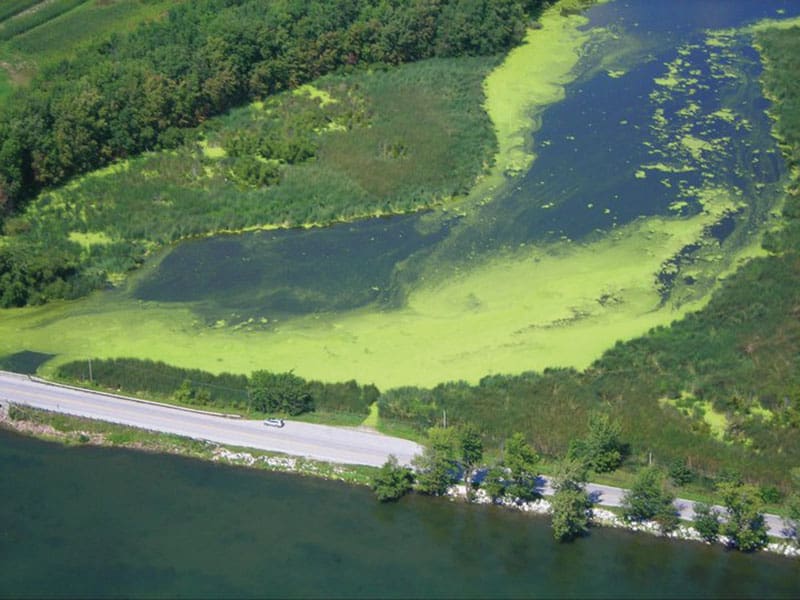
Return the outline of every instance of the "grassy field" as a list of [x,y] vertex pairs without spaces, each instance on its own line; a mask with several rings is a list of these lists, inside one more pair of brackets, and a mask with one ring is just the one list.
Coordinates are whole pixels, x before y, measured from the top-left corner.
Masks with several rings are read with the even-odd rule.
[[7,72],[0,67],[0,104],[13,92],[13,86],[11,82],[10,78]]
[[[18,72],[20,80],[27,80],[41,67],[69,57],[82,47],[97,42],[110,35],[130,31],[141,22],[163,18],[169,8],[182,0],[57,0],[53,2],[35,2],[31,0],[16,0],[2,3],[0,10],[0,62],[8,63]],[[16,15],[18,7],[24,7],[23,11]]]
[[42,2],[42,0],[6,0],[0,7],[0,23]]

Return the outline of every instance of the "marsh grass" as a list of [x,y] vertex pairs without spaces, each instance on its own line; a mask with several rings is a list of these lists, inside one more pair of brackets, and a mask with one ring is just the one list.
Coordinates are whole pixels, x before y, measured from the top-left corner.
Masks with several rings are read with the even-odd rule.
[[42,2],[42,0],[5,0],[0,7],[0,22],[4,21]]
[[63,14],[57,19],[42,24],[13,39],[10,43],[11,49],[17,54],[42,65],[54,60],[61,60],[72,55],[81,47],[97,42],[104,37],[129,31],[144,21],[162,18],[175,3],[169,0],[128,0],[120,2],[81,2],[75,9]]
[[[322,224],[380,214],[414,211],[441,203],[467,191],[486,168],[496,145],[489,121],[481,106],[483,100],[482,79],[497,60],[489,58],[435,59],[387,70],[324,78],[316,84],[334,100],[324,106],[289,92],[269,102],[269,111],[303,111],[339,125],[326,131],[312,131],[318,156],[298,163],[280,165],[280,183],[264,187],[244,184],[231,175],[232,161],[241,159],[206,151],[256,127],[264,121],[264,109],[252,106],[236,110],[208,124],[180,149],[147,154],[88,175],[58,190],[45,192],[19,217],[7,220],[5,228],[9,245],[25,246],[25,254],[45,263],[77,265],[70,294],[79,295],[100,279],[113,279],[139,266],[150,251],[187,238],[256,227]],[[51,298],[60,288],[49,287],[31,295],[33,302]],[[91,241],[101,235],[102,243],[79,244],[70,240],[80,236]],[[296,127],[313,127],[301,121]]]
[[52,2],[44,3],[42,7],[13,19],[6,22],[0,30],[0,41],[7,41],[17,36],[35,28],[87,2],[87,0],[53,0]]

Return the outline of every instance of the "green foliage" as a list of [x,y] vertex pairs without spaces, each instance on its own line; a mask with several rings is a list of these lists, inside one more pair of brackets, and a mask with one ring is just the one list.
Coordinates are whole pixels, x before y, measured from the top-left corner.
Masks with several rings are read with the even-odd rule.
[[180,403],[185,404],[206,405],[210,403],[211,399],[211,395],[207,388],[195,388],[192,384],[191,380],[185,379],[173,395],[174,400]]
[[460,455],[460,460],[463,465],[470,469],[478,464],[481,460],[483,456],[483,444],[480,434],[474,426],[467,425],[459,429]]
[[503,455],[503,463],[509,472],[509,479],[506,491],[507,496],[524,501],[532,500],[536,495],[535,491],[537,472],[538,456],[521,433],[515,433],[506,442]]
[[473,500],[472,480],[475,468],[481,460],[483,456],[483,444],[479,431],[473,426],[468,424],[459,428],[458,436],[459,438],[459,458],[463,472],[463,478],[465,486],[465,496],[468,502]]
[[[288,92],[205,123],[200,131],[168,129],[162,135],[179,149],[148,154],[112,172],[91,175],[66,188],[41,194],[24,213],[5,222],[5,248],[9,254],[56,262],[66,255],[75,267],[63,276],[53,275],[55,286],[47,278],[27,278],[20,281],[18,303],[37,303],[53,297],[58,290],[70,298],[104,285],[109,274],[123,274],[141,265],[147,251],[187,237],[269,224],[294,225],[329,222],[382,211],[403,212],[427,207],[468,189],[490,160],[495,145],[490,123],[480,106],[483,100],[482,79],[495,63],[494,59],[430,60],[370,74],[357,72],[346,76],[330,76],[314,84],[331,99],[324,103],[308,94]],[[258,146],[261,132],[291,132],[292,139],[308,140],[318,154],[311,160],[296,161],[294,156],[265,159]],[[382,158],[376,150],[384,140],[403,138],[407,154],[399,160]],[[84,248],[67,240],[72,234],[103,233],[108,243],[93,243]],[[204,152],[208,148],[228,150],[227,156]],[[97,202],[100,197],[114,202]]]
[[[146,396],[164,399],[172,399],[181,403],[222,408],[264,410],[248,397],[248,388],[252,385],[247,376],[224,373],[217,375],[195,369],[185,369],[168,365],[162,362],[132,359],[92,359],[92,383],[106,389],[133,395],[142,394]],[[324,383],[317,381],[306,381],[292,374],[290,378],[310,398],[315,410],[330,413],[346,413],[361,421],[369,412],[369,406],[378,399],[380,392],[374,385],[361,386],[354,381],[338,383]],[[56,378],[82,383],[89,380],[89,361],[75,361],[57,367]],[[279,395],[285,391],[285,379],[280,375],[269,374],[260,382],[277,380],[279,387],[273,394]],[[268,390],[262,395],[271,396],[274,392]]]
[[487,473],[481,483],[481,487],[493,502],[495,502],[504,496],[508,485],[506,469],[501,466],[497,465],[488,469]]
[[[247,408],[247,376],[224,373],[216,375],[196,369],[185,369],[154,361],[123,358],[119,359],[91,359],[91,383],[106,389],[132,395],[142,394],[146,396],[167,399],[176,397],[185,403],[193,403],[197,401],[219,407],[226,407],[243,409]],[[60,365],[56,371],[56,378],[81,383],[89,382],[89,361],[76,361]]]
[[767,504],[777,504],[781,502],[783,498],[783,495],[780,490],[776,486],[772,485],[763,485],[765,486],[760,486],[759,491],[760,496],[763,502]]
[[555,539],[559,541],[570,541],[587,534],[589,526],[591,502],[585,488],[587,480],[587,468],[583,461],[573,458],[565,457],[557,463],[551,478],[551,484],[555,492],[550,500],[552,512],[552,526]]
[[587,468],[584,462],[574,458],[566,457],[557,462],[551,480],[551,485],[556,492],[563,490],[570,490],[579,491],[584,489],[587,482],[588,474]]
[[[176,5],[165,20],[143,24],[130,33],[116,35],[78,51],[75,57],[44,69],[29,88],[21,89],[15,102],[0,110],[0,147],[14,148],[7,163],[0,164],[5,177],[16,184],[7,188],[14,206],[43,187],[64,182],[71,177],[158,146],[165,140],[160,135],[172,128],[190,127],[245,101],[295,87],[330,72],[364,64],[410,62],[437,55],[496,54],[519,42],[524,31],[524,4],[518,0],[479,3],[451,0],[433,3],[321,0],[265,4],[258,0],[199,0]],[[7,39],[82,4],[86,0],[54,0],[36,11],[5,23],[0,39]],[[295,162],[308,153],[307,139],[299,137],[286,146],[281,137],[278,154]]]
[[622,503],[623,513],[626,519],[632,521],[655,520],[663,532],[671,531],[678,525],[677,511],[673,503],[676,498],[665,489],[663,474],[655,468],[648,467],[641,470],[637,475],[629,491],[624,495]]
[[680,487],[689,483],[693,480],[694,476],[693,472],[686,463],[685,459],[678,459],[670,462],[668,473],[670,479],[673,485]]
[[9,18],[29,8],[42,1],[43,0],[5,0],[1,6],[0,4],[0,21],[4,21]]
[[42,6],[31,12],[20,16],[12,20],[6,21],[0,31],[0,41],[7,41],[16,36],[26,32],[71,10],[88,1],[86,0],[54,0],[50,2],[43,2]]
[[586,438],[574,441],[570,446],[569,455],[573,457],[584,461],[588,468],[598,473],[610,472],[616,469],[621,463],[624,455],[625,449],[620,440],[621,426],[617,421],[612,421],[609,415],[601,413],[591,413],[588,422],[589,432]]
[[297,415],[314,410],[314,402],[309,392],[305,381],[291,372],[281,373],[274,373],[267,371],[261,370],[253,372],[250,378],[248,389],[253,408],[269,414],[276,413],[283,413],[291,415]]
[[707,504],[697,502],[694,506],[694,527],[705,541],[710,542],[715,542],[719,535],[721,526],[720,513]]
[[791,538],[796,544],[800,545],[800,492],[795,492],[790,497],[787,503],[788,513],[788,528],[791,533]]
[[589,529],[590,511],[592,504],[585,490],[565,487],[555,493],[550,500],[552,515],[552,528],[555,539],[562,542],[571,541],[578,537],[586,535]]
[[374,477],[372,487],[379,501],[384,502],[397,500],[411,490],[414,480],[413,472],[409,468],[399,465],[397,458],[391,454],[388,459]]
[[718,488],[727,512],[727,519],[722,528],[723,534],[729,537],[732,546],[744,552],[751,552],[762,548],[768,543],[768,536],[763,511],[763,504],[757,487],[750,484],[721,483]]
[[458,458],[460,454],[460,447],[459,432],[453,428],[446,428],[434,427],[428,430],[428,439],[422,454],[415,456],[413,463],[416,470],[417,490],[421,493],[431,495],[444,495],[450,486],[454,485],[458,480]]

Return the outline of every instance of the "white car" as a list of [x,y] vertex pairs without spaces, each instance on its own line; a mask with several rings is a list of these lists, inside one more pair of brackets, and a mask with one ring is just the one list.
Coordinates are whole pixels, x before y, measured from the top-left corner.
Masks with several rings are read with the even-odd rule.
[[284,427],[285,424],[283,419],[273,418],[269,418],[264,421],[264,425],[266,426],[279,427]]

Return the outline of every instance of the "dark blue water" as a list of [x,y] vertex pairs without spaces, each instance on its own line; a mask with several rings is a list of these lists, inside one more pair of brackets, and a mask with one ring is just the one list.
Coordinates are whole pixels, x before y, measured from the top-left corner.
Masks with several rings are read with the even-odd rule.
[[[607,3],[590,11],[591,27],[614,27],[625,41],[585,56],[581,68],[593,74],[566,87],[566,99],[548,108],[542,115],[542,127],[535,133],[533,147],[538,157],[530,169],[499,202],[484,207],[480,220],[495,224],[485,238],[486,248],[568,238],[576,241],[647,216],[677,214],[688,216],[703,210],[693,191],[710,181],[742,191],[752,202],[756,220],[765,216],[757,196],[770,193],[774,196],[786,171],[770,133],[771,123],[764,110],[768,107],[759,83],[761,64],[749,35],[737,36],[723,53],[720,48],[706,45],[707,29],[739,27],[758,19],[779,16],[777,9],[786,9],[786,16],[800,14],[800,3],[740,1],[712,2],[660,2],[643,0]],[[640,62],[616,77],[591,69],[607,52],[627,46],[647,48]],[[674,89],[654,82],[667,74],[667,64],[681,59],[680,74],[698,81]],[[680,142],[685,135],[705,140],[721,140],[712,151],[704,152],[698,160]],[[689,171],[667,172],[641,167],[660,163]],[[725,108],[737,116],[735,123],[712,115]],[[657,128],[653,116],[658,109],[667,123]],[[677,212],[669,209],[675,200],[684,200],[687,205]],[[736,78],[717,78],[720,68],[728,69]],[[755,184],[773,184],[766,192],[760,192]],[[742,118],[747,120],[750,129],[741,127]],[[693,107],[693,114],[680,112]],[[757,153],[763,160],[752,162]]]
[[176,457],[121,450],[63,446],[36,441],[0,430],[0,598],[126,598],[130,597],[233,598],[411,598],[548,598],[556,596],[614,598],[689,597],[746,598],[796,597],[800,591],[800,570],[796,561],[765,555],[748,556],[692,543],[678,543],[616,530],[594,530],[589,538],[565,546],[552,541],[548,520],[504,510],[411,496],[394,505],[379,505],[368,490],[331,482],[227,467]]
[[419,215],[401,217],[373,219],[353,224],[341,224],[323,229],[282,230],[222,236],[183,243],[166,256],[153,275],[145,279],[134,292],[137,298],[167,302],[182,301],[201,301],[196,310],[217,317],[265,317],[271,319],[288,315],[348,309],[378,300],[389,301],[392,273],[398,263],[433,246],[447,235],[447,224],[422,232],[418,227]]

